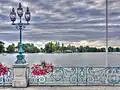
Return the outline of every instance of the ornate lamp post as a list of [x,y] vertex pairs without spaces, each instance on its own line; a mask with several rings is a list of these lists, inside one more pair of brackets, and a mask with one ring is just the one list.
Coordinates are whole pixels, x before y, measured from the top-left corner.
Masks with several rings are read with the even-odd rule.
[[26,27],[24,26],[29,25],[29,23],[31,16],[28,6],[24,16],[26,21],[28,22],[26,23],[24,23],[22,22],[23,12],[24,14],[23,9],[21,3],[19,3],[19,7],[17,9],[17,14],[20,20],[19,23],[14,23],[16,20],[16,13],[14,8],[12,8],[12,11],[10,13],[10,18],[12,22],[12,25],[15,25],[18,30],[20,30],[20,37],[19,50],[18,48],[19,55],[17,55],[17,59],[15,63],[18,64],[22,64],[26,63],[25,59],[25,55],[23,55],[22,41],[22,30]]
[[[14,76],[12,82],[12,86],[15,87],[27,87],[28,83],[28,71],[27,69],[29,64],[27,64],[25,59],[25,55],[23,55],[23,51],[24,53],[22,46],[22,31],[25,27],[25,26],[29,25],[29,23],[31,16],[28,6],[27,9],[24,14],[23,9],[21,3],[19,3],[19,8],[18,6],[17,11],[16,13],[14,8],[12,8],[12,11],[10,13],[10,18],[12,22],[12,25],[16,26],[16,27],[20,32],[20,40],[18,50],[19,54],[17,55],[17,59],[14,65],[13,66],[13,74]],[[23,13],[26,21],[26,23],[23,23],[22,21]],[[19,22],[17,23],[15,23],[16,19],[17,15],[19,19]]]

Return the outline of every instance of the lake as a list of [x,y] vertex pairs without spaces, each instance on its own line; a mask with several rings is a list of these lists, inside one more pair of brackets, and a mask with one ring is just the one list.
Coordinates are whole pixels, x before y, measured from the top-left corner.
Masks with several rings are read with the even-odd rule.
[[[105,66],[106,54],[102,52],[103,53],[58,53],[52,54],[40,53],[24,54],[25,56],[26,61],[30,64],[28,65],[36,64],[34,63],[39,63],[44,60],[47,62],[52,63],[53,63],[54,66],[61,67],[85,67],[89,66],[90,68],[90,66],[95,67],[103,67]],[[120,66],[120,52],[115,52],[113,53],[109,52],[108,55],[108,65],[111,66]],[[7,55],[0,54],[0,62],[7,64],[7,66],[11,67],[14,63],[16,59],[16,55],[18,54],[5,54]]]

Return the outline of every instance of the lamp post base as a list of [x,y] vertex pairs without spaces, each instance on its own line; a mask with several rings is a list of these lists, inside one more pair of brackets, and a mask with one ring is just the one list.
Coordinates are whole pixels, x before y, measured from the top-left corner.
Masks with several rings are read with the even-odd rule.
[[26,63],[25,59],[25,55],[20,54],[18,55],[17,56],[17,62],[16,60],[15,64],[25,64]]
[[27,63],[25,64],[14,64],[13,67],[13,76],[14,74],[12,82],[12,87],[19,87],[17,88],[23,87],[27,87],[28,85],[28,64]]

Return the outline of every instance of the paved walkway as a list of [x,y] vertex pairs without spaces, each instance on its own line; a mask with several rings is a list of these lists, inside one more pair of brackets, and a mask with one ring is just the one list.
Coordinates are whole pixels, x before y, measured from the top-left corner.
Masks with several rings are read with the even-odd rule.
[[120,90],[120,86],[74,86],[72,87],[73,86],[67,87],[49,87],[45,86],[47,87],[43,86],[45,87],[41,86],[42,87],[38,86],[34,87],[36,86],[32,87],[22,88],[18,88],[4,87],[0,87],[0,90]]

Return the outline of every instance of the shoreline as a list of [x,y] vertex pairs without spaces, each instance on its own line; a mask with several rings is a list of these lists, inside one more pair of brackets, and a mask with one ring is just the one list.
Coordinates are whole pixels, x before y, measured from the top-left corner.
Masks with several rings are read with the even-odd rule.
[[[41,53],[22,53],[25,54],[76,54],[89,53],[107,53],[105,52],[79,52],[67,53],[45,53],[39,52]],[[0,53],[1,54],[5,55],[8,54],[20,54],[18,53]],[[109,53],[120,53],[120,52],[106,52]]]

